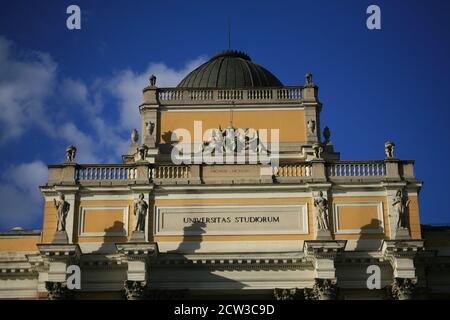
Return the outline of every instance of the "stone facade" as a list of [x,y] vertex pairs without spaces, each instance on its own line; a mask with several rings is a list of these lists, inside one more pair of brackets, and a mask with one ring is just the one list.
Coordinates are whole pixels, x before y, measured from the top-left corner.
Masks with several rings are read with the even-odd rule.
[[[48,166],[48,182],[40,189],[45,200],[43,231],[30,233],[13,231],[0,234],[0,298],[17,298],[82,299],[86,297],[128,299],[182,299],[239,297],[280,299],[410,299],[419,297],[450,297],[450,255],[448,230],[433,238],[434,229],[427,228],[425,237],[421,230],[418,199],[422,183],[415,178],[413,161],[394,158],[392,142],[386,143],[385,159],[368,161],[343,161],[331,142],[331,131],[326,127],[322,139],[320,115],[323,109],[310,73],[305,86],[287,87],[201,88],[158,88],[155,76],[143,91],[145,101],[139,106],[142,122],[141,131],[133,130],[130,147],[121,165],[84,165],[76,162],[75,146],[68,149],[65,162]],[[203,159],[197,160],[195,151],[218,142],[205,134],[207,129],[215,129],[225,137],[226,130],[255,128],[258,133],[256,147],[272,159],[278,154],[277,162],[250,161],[250,139],[244,141],[243,159],[234,151],[226,163],[209,163]],[[185,143],[174,132],[181,129],[193,136],[198,134],[194,121],[201,121],[200,138],[192,142],[191,163],[175,164],[171,156],[174,146]],[[82,274],[81,289],[68,291],[66,268],[71,265],[79,266]],[[65,195],[64,234],[55,234],[57,209],[53,201],[61,194]],[[379,287],[371,290],[367,286],[369,266],[379,267]],[[267,142],[261,144],[263,128],[269,131]],[[138,210],[145,223],[136,228]],[[434,239],[432,247],[423,242],[429,236]],[[277,129],[279,144],[273,144],[277,137],[270,134]],[[380,141],[380,156],[383,156],[384,141]],[[399,219],[406,226],[397,227]],[[235,53],[230,59],[239,58]]]

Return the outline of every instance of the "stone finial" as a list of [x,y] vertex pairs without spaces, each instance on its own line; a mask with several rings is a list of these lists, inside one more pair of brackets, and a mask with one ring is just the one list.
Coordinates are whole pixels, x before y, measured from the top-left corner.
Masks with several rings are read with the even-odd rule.
[[152,74],[149,79],[150,85],[154,87],[155,85],[156,87],[156,76]]
[[395,145],[394,142],[390,141],[387,141],[384,146],[385,147],[385,151],[386,157],[388,159],[396,158],[394,156],[394,149]]
[[66,162],[74,162],[76,154],[77,149],[73,145],[69,145],[66,149]]
[[305,76],[305,87],[311,87],[313,86],[313,82],[312,81],[313,77],[312,73],[308,72]]
[[330,142],[331,133],[330,129],[326,126],[323,131],[324,143],[327,144]]
[[131,136],[132,143],[137,143],[139,139],[139,134],[137,129],[135,127],[132,131]]

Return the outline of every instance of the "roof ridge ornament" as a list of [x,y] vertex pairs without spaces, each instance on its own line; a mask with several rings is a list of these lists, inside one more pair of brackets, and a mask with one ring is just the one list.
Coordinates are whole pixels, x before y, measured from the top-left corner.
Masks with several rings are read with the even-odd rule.
[[243,51],[236,50],[232,50],[228,49],[230,50],[225,50],[218,52],[212,56],[209,60],[210,61],[214,60],[220,57],[234,57],[241,58],[245,60],[252,61],[250,56],[246,53]]

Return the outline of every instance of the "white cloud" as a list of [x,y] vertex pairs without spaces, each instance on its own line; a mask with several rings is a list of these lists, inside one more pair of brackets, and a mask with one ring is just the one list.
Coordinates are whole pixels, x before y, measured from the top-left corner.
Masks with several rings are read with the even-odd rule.
[[30,127],[37,126],[51,134],[52,124],[45,118],[44,107],[44,102],[51,94],[53,90],[57,66],[48,54],[40,52],[32,51],[21,52],[15,48],[12,42],[0,36],[0,144],[12,139],[20,136]]
[[15,226],[21,226],[25,228],[31,228],[36,225],[36,221],[41,221],[42,215],[43,201],[39,190],[39,186],[44,184],[47,180],[47,166],[41,161],[35,161],[28,163],[24,163],[17,165],[13,165],[6,170],[2,177],[5,183],[0,186],[0,225],[4,228],[8,229]]
[[174,87],[191,71],[205,61],[205,57],[201,56],[193,60],[187,62],[181,69],[177,70],[169,67],[163,63],[150,63],[146,70],[140,73],[127,69],[116,74],[108,83],[108,88],[113,96],[119,100],[120,123],[123,128],[130,130],[140,127],[138,107],[143,101],[142,89],[149,84],[149,76],[153,74],[157,77],[157,81],[156,85],[159,87]]
[[[0,146],[18,139],[32,128],[38,128],[44,131],[48,138],[47,143],[63,142],[77,146],[77,163],[112,163],[128,150],[130,132],[134,128],[140,129],[139,106],[143,100],[142,89],[148,85],[148,79],[151,74],[157,75],[157,87],[172,87],[177,85],[186,74],[206,60],[202,57],[189,61],[180,69],[171,68],[163,63],[150,63],[145,70],[136,72],[129,69],[122,70],[112,75],[101,76],[91,85],[79,79],[65,78],[58,75],[56,62],[46,53],[28,50],[20,50],[9,40],[0,36]],[[18,225],[27,228],[35,226],[42,218],[42,201],[38,186],[45,183],[47,178],[47,167],[41,160],[26,163],[17,164],[5,169],[6,173],[0,176],[0,228],[9,228]],[[117,113],[118,117],[110,117],[111,113]],[[104,101],[108,101],[108,107],[104,106]],[[64,155],[65,149],[60,153]]]
[[97,155],[100,152],[99,147],[90,136],[78,129],[74,123],[70,122],[61,126],[58,131],[60,136],[69,144],[76,146],[77,150],[76,161],[83,163],[98,163],[99,159]]

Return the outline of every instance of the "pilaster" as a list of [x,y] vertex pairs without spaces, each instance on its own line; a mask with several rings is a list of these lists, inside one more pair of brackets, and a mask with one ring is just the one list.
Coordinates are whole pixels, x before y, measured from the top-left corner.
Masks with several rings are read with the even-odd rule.
[[69,291],[66,283],[68,266],[78,264],[80,259],[81,251],[78,244],[37,244],[38,248],[45,264],[48,268],[48,278],[45,284],[46,289],[49,293],[48,297],[52,300],[69,298]]
[[304,251],[307,259],[313,264],[315,271],[315,283],[312,289],[305,289],[305,298],[310,299],[327,300],[335,298],[337,289],[336,285],[337,281],[335,263],[335,258],[345,250],[346,240],[331,240],[329,241],[313,240],[311,241],[305,241],[304,246]]

